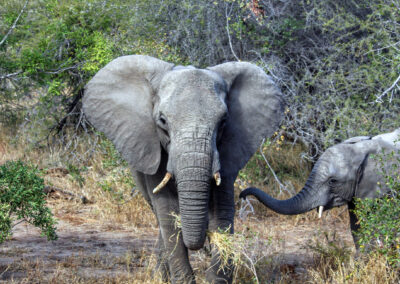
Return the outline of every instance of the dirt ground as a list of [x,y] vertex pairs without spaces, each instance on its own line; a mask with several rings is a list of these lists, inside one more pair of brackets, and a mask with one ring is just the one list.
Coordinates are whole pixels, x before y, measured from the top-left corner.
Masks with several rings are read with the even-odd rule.
[[[58,240],[50,242],[40,235],[40,231],[31,225],[21,223],[14,228],[13,237],[0,246],[0,283],[60,283],[131,283],[156,282],[150,273],[154,264],[155,246],[158,232],[155,224],[143,224],[142,228],[131,227],[105,220],[96,220],[91,217],[92,204],[72,207],[76,209],[56,210],[55,216],[58,220]],[[258,248],[249,249],[249,254],[257,254],[256,260],[273,263],[271,270],[263,272],[271,274],[267,278],[281,282],[296,282],[301,279],[307,279],[307,270],[313,265],[315,250],[310,248],[310,244],[334,238],[336,242],[342,243],[352,248],[352,241],[347,221],[347,209],[340,208],[333,212],[325,213],[324,219],[317,219],[315,211],[301,216],[280,216],[270,212],[264,216],[248,215],[244,221],[237,217],[235,225],[237,232],[253,232],[252,246],[257,243]],[[194,252],[191,257],[196,275],[201,275],[205,267],[203,253]],[[66,200],[49,200],[49,207],[55,207]],[[283,281],[279,276],[285,273],[287,281]]]

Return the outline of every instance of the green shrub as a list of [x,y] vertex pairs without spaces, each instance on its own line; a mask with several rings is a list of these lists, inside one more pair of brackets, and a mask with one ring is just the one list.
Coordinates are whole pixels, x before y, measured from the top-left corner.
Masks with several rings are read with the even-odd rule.
[[364,250],[375,251],[387,257],[388,262],[393,265],[400,266],[400,157],[393,152],[388,154],[380,154],[375,157],[379,162],[386,185],[391,191],[382,198],[372,199],[357,200],[355,212],[359,219],[360,229],[358,233],[360,247]]
[[41,229],[43,235],[47,236],[48,241],[57,239],[55,224],[56,223],[50,210],[45,203],[44,182],[40,175],[40,171],[35,167],[25,164],[19,161],[9,161],[0,167],[0,243],[5,241],[12,233],[12,228],[17,220],[27,222]]

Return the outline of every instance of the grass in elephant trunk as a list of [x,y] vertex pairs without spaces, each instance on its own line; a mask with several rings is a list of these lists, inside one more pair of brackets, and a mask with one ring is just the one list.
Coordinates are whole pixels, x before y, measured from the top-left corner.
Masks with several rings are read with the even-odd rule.
[[260,252],[254,254],[256,251],[256,247],[258,247],[257,234],[256,232],[243,234],[243,232],[234,234],[229,234],[230,228],[229,228],[224,231],[214,232],[209,232],[208,235],[210,244],[213,245],[219,254],[221,269],[232,264],[234,265],[233,281],[236,282],[240,280],[240,275],[244,273],[249,274],[254,281],[259,282],[255,265],[263,256]]

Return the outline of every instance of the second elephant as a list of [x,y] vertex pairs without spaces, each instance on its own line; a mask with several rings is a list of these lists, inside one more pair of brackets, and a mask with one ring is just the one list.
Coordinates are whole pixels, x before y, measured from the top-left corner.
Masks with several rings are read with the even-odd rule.
[[[278,213],[288,215],[292,215],[304,213],[319,207],[319,213],[321,217],[322,211],[347,204],[349,209],[350,224],[354,241],[357,247],[357,238],[354,233],[358,228],[357,219],[355,215],[352,211],[354,208],[354,197],[359,198],[377,198],[388,192],[388,188],[385,185],[384,179],[381,175],[377,159],[372,158],[372,155],[379,154],[383,151],[388,154],[392,152],[399,158],[400,142],[400,128],[392,132],[379,135],[374,137],[364,136],[354,137],[327,149],[321,156],[314,166],[308,179],[304,187],[298,194],[287,200],[278,200],[273,198],[258,188],[248,188],[241,192],[240,197],[245,198],[249,195],[253,195],[266,206]],[[386,163],[385,167],[389,168],[392,164]]]

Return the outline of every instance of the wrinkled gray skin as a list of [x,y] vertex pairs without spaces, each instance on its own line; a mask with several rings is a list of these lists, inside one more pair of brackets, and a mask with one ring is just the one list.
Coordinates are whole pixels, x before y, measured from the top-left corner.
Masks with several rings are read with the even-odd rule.
[[[261,190],[256,188],[248,188],[241,192],[240,197],[245,198],[249,195],[253,195],[266,206],[278,213],[288,215],[293,215],[307,212],[320,206],[324,206],[324,210],[343,205],[348,203],[351,230],[356,247],[358,248],[357,238],[354,232],[358,229],[357,220],[351,209],[354,209],[353,198],[377,198],[388,192],[388,189],[384,187],[385,183],[380,173],[382,170],[377,159],[371,158],[371,154],[381,154],[383,149],[387,153],[394,151],[395,155],[399,156],[400,144],[399,139],[400,132],[400,128],[392,132],[383,134],[373,137],[364,136],[351,138],[337,145],[328,148],[321,156],[315,165],[303,189],[295,196],[287,200],[276,200]],[[388,163],[386,167],[391,166]]]
[[[204,246],[207,229],[212,231],[229,228],[233,234],[234,204],[234,191],[233,184],[238,172],[247,162],[256,150],[263,138],[271,135],[277,128],[282,116],[283,105],[280,93],[270,78],[258,66],[243,62],[230,62],[205,69],[177,66],[148,56],[132,55],[117,58],[100,70],[88,84],[83,101],[83,109],[90,122],[110,139],[131,167],[137,185],[155,213],[159,226],[159,249],[158,269],[164,280],[170,280],[174,283],[194,283],[194,276],[188,257],[188,249],[197,250]],[[219,271],[218,254],[213,250],[212,263],[206,274],[208,281],[216,283],[230,283],[232,275],[229,267]],[[158,194],[152,192],[168,171],[173,177]],[[175,228],[173,213],[181,215],[182,230]],[[219,171],[223,182],[218,187],[212,176]]]

